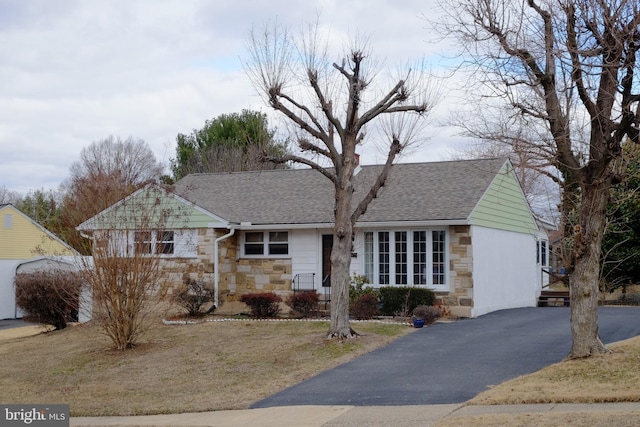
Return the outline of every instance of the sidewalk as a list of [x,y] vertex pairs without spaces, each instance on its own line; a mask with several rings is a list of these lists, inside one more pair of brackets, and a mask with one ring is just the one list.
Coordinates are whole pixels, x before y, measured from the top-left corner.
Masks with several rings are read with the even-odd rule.
[[[455,425],[472,425],[463,423],[465,417],[494,414],[505,414],[509,415],[551,413],[575,416],[602,413],[607,417],[612,413],[624,414],[630,422],[640,420],[640,402],[632,403],[508,405],[492,406],[463,406],[464,404],[429,405],[419,406],[389,406],[367,407],[341,406],[296,406],[181,414],[121,417],[72,417],[70,425],[74,427],[117,426],[196,427],[240,427],[247,426],[274,427],[279,426],[316,427],[337,427],[360,426],[383,427],[435,426],[442,421],[450,421]],[[633,420],[628,417],[634,415]]]

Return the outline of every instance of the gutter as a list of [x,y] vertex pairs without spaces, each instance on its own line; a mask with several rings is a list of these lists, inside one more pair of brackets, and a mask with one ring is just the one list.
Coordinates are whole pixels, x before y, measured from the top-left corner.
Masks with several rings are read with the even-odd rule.
[[214,247],[214,303],[213,308],[215,309],[219,304],[218,292],[219,286],[219,266],[218,243],[234,235],[235,232],[235,228],[231,228],[229,233],[220,237],[216,239],[215,238]]

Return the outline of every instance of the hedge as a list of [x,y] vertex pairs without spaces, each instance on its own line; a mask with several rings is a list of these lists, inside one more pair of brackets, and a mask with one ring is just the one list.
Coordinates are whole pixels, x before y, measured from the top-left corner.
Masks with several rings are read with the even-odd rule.
[[397,287],[387,286],[379,288],[379,297],[381,305],[381,314],[387,316],[408,315],[416,307],[420,305],[432,306],[435,300],[435,293],[429,289],[414,287]]

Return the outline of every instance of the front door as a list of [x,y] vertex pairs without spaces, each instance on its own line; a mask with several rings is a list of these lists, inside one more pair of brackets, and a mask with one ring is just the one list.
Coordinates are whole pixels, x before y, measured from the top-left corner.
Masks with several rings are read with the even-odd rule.
[[330,287],[331,269],[331,254],[333,242],[333,234],[327,235],[322,235],[322,287]]

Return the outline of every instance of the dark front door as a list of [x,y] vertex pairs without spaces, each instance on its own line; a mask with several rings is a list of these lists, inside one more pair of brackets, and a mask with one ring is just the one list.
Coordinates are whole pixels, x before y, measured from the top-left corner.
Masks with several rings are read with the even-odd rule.
[[331,267],[331,254],[333,242],[333,235],[332,234],[328,235],[322,235],[322,287],[330,287]]

